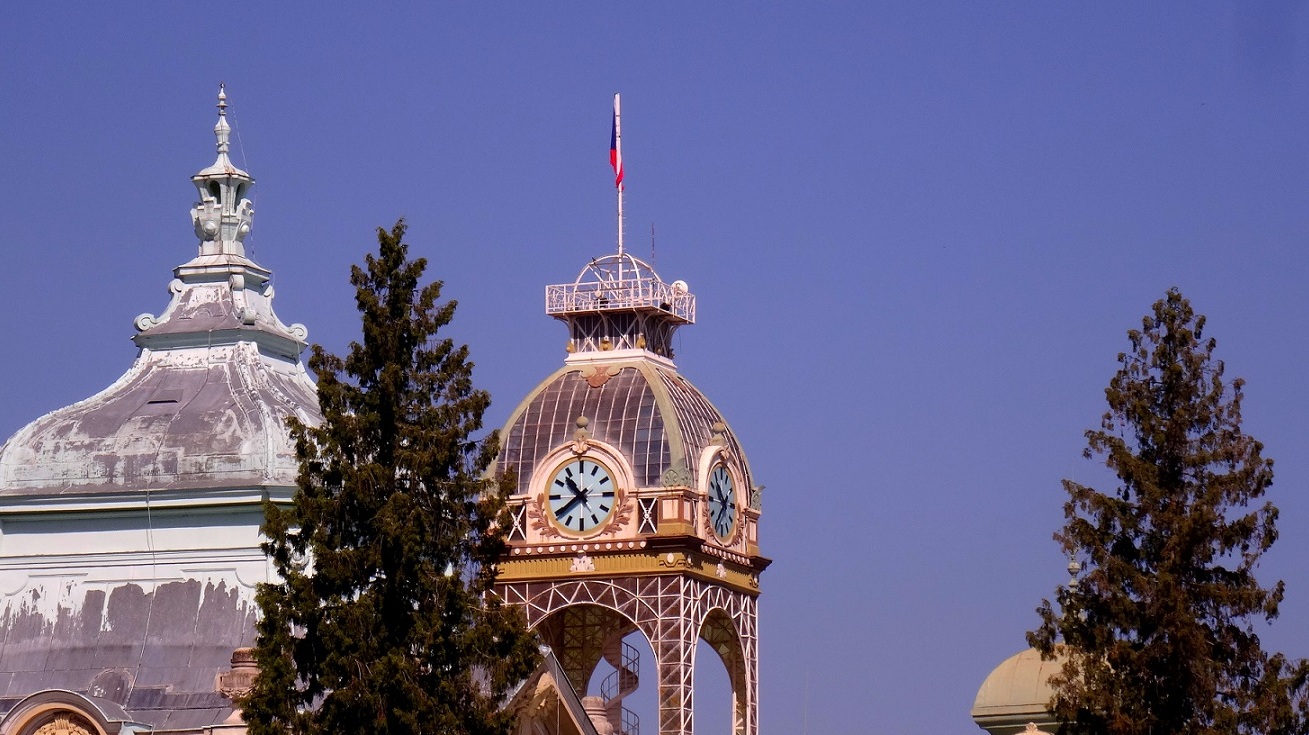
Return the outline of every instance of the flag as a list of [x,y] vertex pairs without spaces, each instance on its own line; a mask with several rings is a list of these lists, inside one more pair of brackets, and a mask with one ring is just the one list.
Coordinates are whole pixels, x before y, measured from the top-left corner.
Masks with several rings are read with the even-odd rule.
[[621,154],[621,138],[619,104],[619,96],[615,93],[611,133],[610,154],[610,161],[615,173],[615,184],[618,191],[623,191],[623,168]]

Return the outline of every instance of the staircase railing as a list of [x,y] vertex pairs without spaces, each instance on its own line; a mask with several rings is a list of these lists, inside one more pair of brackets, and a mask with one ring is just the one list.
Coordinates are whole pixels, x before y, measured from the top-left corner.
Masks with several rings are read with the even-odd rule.
[[601,683],[601,694],[605,702],[606,717],[619,735],[639,735],[639,717],[632,711],[621,706],[623,699],[634,692],[639,684],[639,651],[634,647],[616,638],[605,646],[603,653],[604,660],[614,669]]

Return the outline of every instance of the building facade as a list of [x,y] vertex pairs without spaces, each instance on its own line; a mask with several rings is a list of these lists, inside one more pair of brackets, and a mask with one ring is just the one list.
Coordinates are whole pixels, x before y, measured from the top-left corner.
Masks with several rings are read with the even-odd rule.
[[258,535],[264,500],[287,501],[294,489],[298,466],[285,422],[289,416],[311,424],[319,420],[315,387],[300,360],[308,336],[304,326],[284,324],[273,311],[271,272],[247,257],[243,243],[253,224],[252,177],[231,163],[225,95],[220,92],[216,161],[192,177],[200,197],[191,212],[199,247],[195,257],[174,269],[168,305],[160,315],[143,314],[135,319],[137,355],[127,372],[103,392],[34,420],[0,447],[0,731],[4,735],[112,735],[118,731],[165,730],[187,732],[241,727],[230,697],[247,685],[254,666],[247,652],[233,656],[254,640],[255,585],[270,578]]
[[[299,469],[287,421],[320,422],[316,389],[301,360],[308,331],[275,315],[270,271],[248,257],[243,243],[253,227],[252,177],[230,161],[226,95],[219,91],[215,162],[191,177],[199,197],[191,212],[199,250],[174,271],[164,312],[135,318],[137,356],[125,373],[104,391],[34,420],[0,447],[0,735],[244,734],[236,700],[254,681],[255,586],[273,578],[259,535],[264,502],[289,503]],[[672,332],[695,319],[695,301],[683,282],[665,283],[644,263],[620,251],[618,255],[593,261],[574,283],[547,289],[547,311],[569,326],[568,358],[513,412],[496,470],[517,472],[519,483],[498,593],[520,607],[547,646],[543,663],[504,703],[518,714],[519,735],[636,735],[637,723],[621,704],[639,683],[638,661],[622,638],[637,631],[652,645],[659,704],[658,733],[693,733],[694,651],[698,640],[712,646],[730,672],[735,735],[758,732],[758,577],[768,564],[757,545],[760,493],[737,438],[716,408],[678,372],[672,360]],[[602,659],[615,670],[601,691],[586,697],[589,678]]]

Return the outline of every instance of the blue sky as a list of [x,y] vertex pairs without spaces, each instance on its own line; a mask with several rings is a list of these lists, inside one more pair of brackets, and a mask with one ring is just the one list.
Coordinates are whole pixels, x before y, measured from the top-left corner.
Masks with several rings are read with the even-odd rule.
[[653,261],[666,280],[685,279],[699,298],[699,323],[678,333],[678,367],[725,411],[766,488],[761,544],[776,561],[762,581],[762,732],[966,733],[975,690],[993,665],[1021,648],[1036,605],[1067,577],[1050,533],[1062,522],[1060,478],[1097,481],[1101,472],[1080,458],[1084,430],[1096,425],[1126,332],[1173,285],[1207,316],[1229,374],[1247,378],[1246,426],[1275,460],[1282,535],[1261,573],[1289,584],[1282,618],[1264,641],[1293,655],[1309,655],[1309,446],[1305,332],[1309,183],[1309,20],[1299,4],[801,3],[333,4],[234,3],[9,7],[0,30],[0,235],[9,317],[0,322],[0,434],[106,386],[131,364],[132,317],[164,309],[171,268],[194,254],[189,176],[212,161],[215,86],[227,82],[237,162],[257,177],[253,256],[276,272],[278,314],[309,326],[311,340],[340,351],[357,329],[346,272],[375,243],[374,228],[407,216],[413,245],[461,308],[452,332],[470,345],[497,424],[564,356],[564,328],[543,315],[543,286],[571,280],[588,259],[614,249],[613,183],[607,161],[610,95],[623,93],[628,247]]

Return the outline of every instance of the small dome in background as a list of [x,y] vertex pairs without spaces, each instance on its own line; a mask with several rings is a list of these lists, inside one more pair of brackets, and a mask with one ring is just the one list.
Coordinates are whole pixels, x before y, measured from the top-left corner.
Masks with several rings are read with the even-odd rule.
[[1064,656],[1058,655],[1054,660],[1043,660],[1038,650],[1029,648],[1005,660],[988,675],[978,691],[971,714],[978,726],[994,735],[1015,735],[1036,730],[1054,732],[1059,728],[1048,707],[1054,693],[1049,683],[1050,678],[1062,670]]

